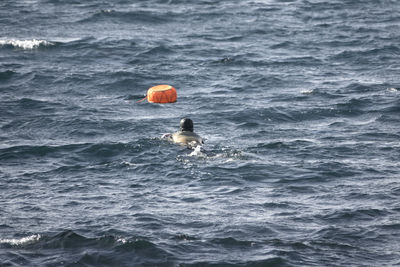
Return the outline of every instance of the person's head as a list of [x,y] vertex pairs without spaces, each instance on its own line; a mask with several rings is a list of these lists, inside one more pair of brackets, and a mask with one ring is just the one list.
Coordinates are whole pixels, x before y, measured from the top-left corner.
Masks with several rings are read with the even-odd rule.
[[182,120],[181,118],[180,125],[180,130],[183,131],[188,131],[193,132],[193,121],[191,119],[187,118],[183,118]]

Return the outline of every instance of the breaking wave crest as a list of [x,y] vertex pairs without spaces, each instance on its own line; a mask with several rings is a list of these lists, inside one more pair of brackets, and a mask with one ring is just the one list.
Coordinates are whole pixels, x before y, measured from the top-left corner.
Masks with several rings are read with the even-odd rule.
[[40,47],[52,46],[54,43],[44,40],[33,39],[29,40],[24,40],[10,39],[8,40],[0,40],[0,47],[8,47],[17,48],[25,50],[29,50],[36,49]]
[[37,241],[42,237],[38,234],[33,234],[35,235],[32,235],[20,238],[8,239],[0,239],[0,244],[6,245],[17,246],[23,245]]

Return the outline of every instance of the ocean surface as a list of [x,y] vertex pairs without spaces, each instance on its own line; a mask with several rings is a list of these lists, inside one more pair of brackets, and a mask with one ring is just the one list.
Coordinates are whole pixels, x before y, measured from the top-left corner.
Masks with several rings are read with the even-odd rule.
[[[0,266],[400,266],[400,1],[394,0],[149,0],[145,1],[117,0],[0,0]],[[205,144],[194,149],[170,143],[160,136],[177,131],[182,117],[190,117],[194,122],[195,132],[206,139]],[[178,102],[170,104],[139,103],[149,88],[159,84],[170,84],[178,90]]]

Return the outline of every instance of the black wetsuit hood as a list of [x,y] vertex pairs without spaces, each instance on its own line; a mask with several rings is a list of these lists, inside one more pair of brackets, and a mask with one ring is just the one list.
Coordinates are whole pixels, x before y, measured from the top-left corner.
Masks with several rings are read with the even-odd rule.
[[191,119],[187,118],[183,118],[182,120],[181,118],[180,125],[180,131],[188,131],[193,132],[193,121]]

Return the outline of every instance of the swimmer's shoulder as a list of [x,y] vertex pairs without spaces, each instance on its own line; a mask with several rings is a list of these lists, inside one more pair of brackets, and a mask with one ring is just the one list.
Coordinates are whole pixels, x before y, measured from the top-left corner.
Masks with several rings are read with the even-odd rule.
[[200,144],[204,143],[202,138],[197,134],[193,132],[187,131],[179,131],[172,134],[172,138],[173,142],[178,143],[182,143],[187,144],[191,142],[195,142],[199,144]]

